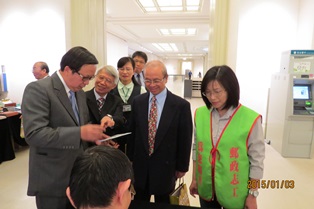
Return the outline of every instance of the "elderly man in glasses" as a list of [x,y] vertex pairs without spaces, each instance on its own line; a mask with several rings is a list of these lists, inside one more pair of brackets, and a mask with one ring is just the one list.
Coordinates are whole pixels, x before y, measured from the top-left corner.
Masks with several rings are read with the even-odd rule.
[[120,150],[105,146],[96,146],[86,150],[85,153],[79,156],[74,163],[71,174],[68,188],[67,188],[66,193],[72,205],[78,209],[104,209],[108,208],[115,209],[127,209],[135,194],[132,182],[133,182],[133,171],[132,166],[126,155],[122,152]]
[[167,69],[161,61],[155,60],[148,62],[144,71],[145,77],[145,85],[149,92],[140,95],[134,98],[132,106],[131,129],[132,135],[128,144],[127,151],[129,158],[133,163],[135,182],[135,188],[137,192],[135,199],[147,202],[149,202],[152,194],[155,198],[155,202],[169,203],[169,195],[174,189],[176,179],[183,177],[188,170],[189,166],[192,138],[192,119],[190,107],[190,103],[182,98],[170,92],[166,87],[168,79]]
[[[94,88],[86,92],[86,96],[90,117],[91,123],[96,124],[100,124],[101,120],[110,128],[106,128],[105,133],[110,136],[118,133],[119,131],[118,129],[124,124],[123,109],[123,104],[122,100],[119,96],[108,93],[117,86],[119,78],[117,70],[112,66],[107,65],[98,70],[96,74],[95,80],[95,84]],[[119,145],[112,141],[111,141],[108,143],[114,146]],[[89,144],[92,145],[92,143]]]
[[49,77],[28,84],[25,89],[22,102],[23,122],[26,141],[30,147],[28,195],[36,197],[36,204],[38,209],[60,209],[73,208],[66,196],[64,192],[68,184],[71,168],[76,157],[83,151],[87,141],[100,144],[99,140],[108,137],[103,131],[105,127],[105,121],[100,124],[89,124],[89,114],[85,94],[82,90],[94,76],[98,62],[95,56],[85,48],[81,47],[72,47],[62,58],[60,64],[60,69],[54,73]]

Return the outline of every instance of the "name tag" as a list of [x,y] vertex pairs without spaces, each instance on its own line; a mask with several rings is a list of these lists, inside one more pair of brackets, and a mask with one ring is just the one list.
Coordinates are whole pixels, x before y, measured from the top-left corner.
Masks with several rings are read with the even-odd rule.
[[123,105],[123,112],[127,112],[131,111],[131,105],[129,104],[127,105]]

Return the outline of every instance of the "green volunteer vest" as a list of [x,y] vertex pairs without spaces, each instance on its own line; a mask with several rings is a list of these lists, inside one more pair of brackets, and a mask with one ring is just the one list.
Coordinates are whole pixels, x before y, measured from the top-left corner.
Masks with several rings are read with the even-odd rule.
[[198,108],[195,115],[196,135],[196,146],[197,160],[196,176],[198,184],[198,192],[200,197],[208,201],[213,198],[213,192],[214,190],[218,201],[223,207],[230,209],[244,208],[245,201],[248,194],[249,166],[249,161],[247,153],[247,145],[250,132],[257,119],[260,117],[259,114],[244,106],[240,105],[234,112],[218,140],[216,147],[213,148],[211,130],[211,111],[205,106]]

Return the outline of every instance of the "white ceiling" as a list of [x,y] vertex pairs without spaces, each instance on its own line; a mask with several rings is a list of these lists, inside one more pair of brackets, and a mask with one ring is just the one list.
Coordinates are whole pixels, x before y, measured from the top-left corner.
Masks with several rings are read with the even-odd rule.
[[[209,12],[210,8],[209,4],[209,0],[201,0],[202,4],[200,12],[196,13],[171,12],[167,13],[151,14],[144,13],[135,0],[107,0],[106,3],[107,15],[106,19],[108,32],[126,41],[129,47],[134,50],[140,50],[147,53],[150,52],[161,58],[199,58],[203,57],[208,53],[204,49],[208,49],[209,29]],[[163,28],[196,28],[196,36],[176,36],[166,37],[161,35],[157,30]],[[151,43],[175,43],[178,48],[178,52],[163,52],[154,47]]]

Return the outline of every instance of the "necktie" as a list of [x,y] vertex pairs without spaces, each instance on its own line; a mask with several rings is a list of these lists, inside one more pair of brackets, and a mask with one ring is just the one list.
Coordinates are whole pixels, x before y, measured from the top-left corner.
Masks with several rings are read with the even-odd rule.
[[97,100],[97,101],[99,113],[101,116],[101,111],[104,104],[104,97],[103,99],[102,97]]
[[151,155],[153,153],[154,149],[155,138],[157,125],[157,111],[156,98],[157,97],[153,96],[149,115],[148,127],[149,127],[148,139],[149,147],[149,155]]
[[140,74],[137,74],[137,80],[138,84],[142,85],[140,77]]
[[70,99],[73,111],[77,120],[78,124],[80,123],[79,118],[78,106],[77,105],[75,94],[74,92],[70,90],[69,93],[70,93],[70,97],[69,97]]

